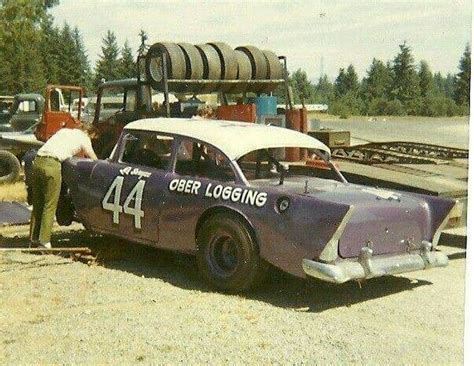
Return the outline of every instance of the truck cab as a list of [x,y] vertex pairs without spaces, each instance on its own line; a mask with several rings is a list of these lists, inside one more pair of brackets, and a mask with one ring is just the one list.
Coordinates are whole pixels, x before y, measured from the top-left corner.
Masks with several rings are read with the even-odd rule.
[[41,121],[45,104],[45,100],[42,95],[34,93],[23,93],[15,95],[13,104],[11,117],[8,125],[4,125],[4,130],[7,132],[16,132],[23,131],[37,124]]
[[140,82],[136,79],[125,79],[101,83],[98,88],[95,100],[92,97],[88,106],[89,114],[94,113],[92,124],[96,132],[96,137],[93,141],[93,146],[99,158],[105,158],[109,156],[124,126],[128,123],[138,119],[157,116],[158,112],[153,111],[151,86]]
[[48,85],[46,88],[44,110],[41,121],[37,126],[35,131],[35,135],[38,140],[45,142],[56,132],[63,127],[70,128],[77,128],[81,123],[81,109],[74,111],[73,110],[74,99],[78,99],[81,106],[82,102],[84,92],[83,88],[76,86],[54,85]]

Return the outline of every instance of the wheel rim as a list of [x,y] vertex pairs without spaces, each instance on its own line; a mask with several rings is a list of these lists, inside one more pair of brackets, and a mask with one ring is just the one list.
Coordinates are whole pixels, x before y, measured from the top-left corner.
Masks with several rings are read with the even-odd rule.
[[232,275],[236,271],[238,264],[238,248],[236,243],[234,239],[227,235],[216,235],[211,241],[209,248],[210,252],[209,258],[210,264],[214,269],[217,272],[222,276],[226,277]]
[[152,58],[150,62],[150,73],[154,81],[159,82],[163,79],[161,60],[159,57],[155,57],[157,58]]

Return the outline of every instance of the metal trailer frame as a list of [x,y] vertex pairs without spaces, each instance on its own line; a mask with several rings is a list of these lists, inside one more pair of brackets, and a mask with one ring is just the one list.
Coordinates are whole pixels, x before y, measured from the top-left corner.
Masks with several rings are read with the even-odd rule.
[[[377,164],[438,164],[455,159],[468,159],[468,150],[464,149],[440,146],[431,144],[401,141],[396,141],[392,142],[381,142],[337,148],[332,149],[332,157],[335,158],[353,161],[362,164],[370,165]],[[454,161],[452,165],[457,165]]]
[[[286,56],[278,56],[278,58],[282,64],[284,71],[284,79],[248,80],[224,80],[202,79],[168,79],[168,67],[166,54],[164,52],[161,56],[162,74],[163,76],[161,90],[164,94],[164,102],[166,109],[166,117],[170,117],[170,113],[169,92],[173,87],[185,84],[192,85],[212,84],[227,85],[258,84],[285,84],[285,99],[286,109],[293,109],[294,105],[290,93],[287,66],[287,60]],[[140,55],[137,59],[137,67],[138,83],[147,83],[145,69],[145,55]],[[224,105],[227,105],[227,100],[225,97],[226,92],[217,92],[221,94],[221,99]]]

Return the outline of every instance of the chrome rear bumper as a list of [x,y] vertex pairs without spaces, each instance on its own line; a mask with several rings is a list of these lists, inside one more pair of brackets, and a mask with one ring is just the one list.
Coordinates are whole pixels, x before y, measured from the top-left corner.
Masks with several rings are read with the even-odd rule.
[[444,253],[437,251],[431,251],[431,243],[424,242],[420,253],[413,254],[409,253],[397,255],[374,257],[371,249],[366,247],[362,248],[358,260],[343,260],[333,264],[324,263],[307,259],[303,259],[302,264],[304,272],[309,276],[325,281],[340,284],[352,280],[358,280],[408,272],[436,267],[443,267],[448,265],[448,258]]

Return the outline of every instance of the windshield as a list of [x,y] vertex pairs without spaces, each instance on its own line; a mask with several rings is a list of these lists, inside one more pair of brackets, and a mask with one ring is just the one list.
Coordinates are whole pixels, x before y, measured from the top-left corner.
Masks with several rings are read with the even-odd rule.
[[341,181],[345,181],[341,174],[332,163],[326,154],[318,150],[302,148],[292,148],[294,153],[298,154],[299,160],[290,162],[286,160],[286,152],[285,148],[273,148],[267,149],[255,150],[241,157],[237,162],[247,181],[268,181],[269,183],[280,182],[284,183],[284,179],[291,177],[316,177],[326,179],[331,179]]

